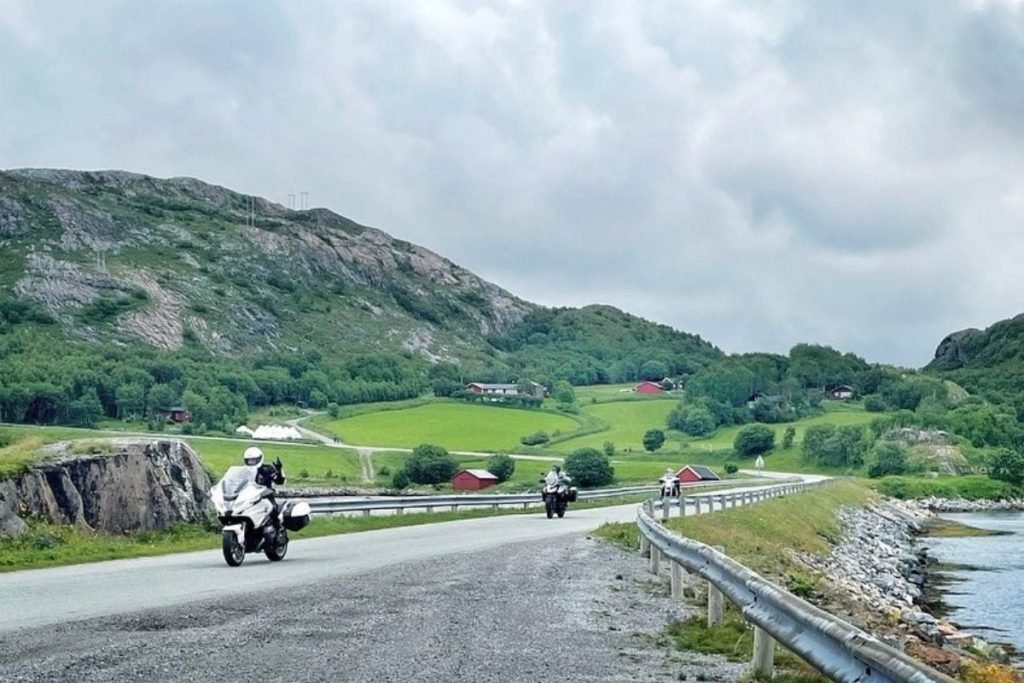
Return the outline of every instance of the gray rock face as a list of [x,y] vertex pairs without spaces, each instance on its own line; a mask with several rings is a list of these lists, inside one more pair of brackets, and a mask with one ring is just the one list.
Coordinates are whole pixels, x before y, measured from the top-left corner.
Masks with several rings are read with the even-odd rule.
[[25,474],[0,482],[0,499],[12,508],[54,523],[75,524],[112,532],[166,529],[177,523],[202,521],[208,514],[207,495],[211,483],[196,453],[185,443],[178,441],[132,441],[119,440],[111,442],[114,452],[108,454],[72,457],[35,467]]
[[28,526],[5,501],[0,500],[0,538],[10,537],[22,534],[28,530]]
[[935,360],[944,362],[950,367],[960,367],[969,362],[970,358],[966,350],[965,341],[976,335],[981,334],[980,330],[973,328],[969,328],[951,334],[944,338],[940,343],[935,352]]

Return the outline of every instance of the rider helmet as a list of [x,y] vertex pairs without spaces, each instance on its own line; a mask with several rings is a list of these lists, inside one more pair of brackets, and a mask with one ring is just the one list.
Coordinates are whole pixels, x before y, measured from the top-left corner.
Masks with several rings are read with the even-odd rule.
[[559,465],[555,465],[554,464],[553,469],[556,473],[560,473],[561,472],[561,468]]
[[261,449],[257,447],[250,447],[245,450],[243,454],[243,459],[246,466],[255,467],[262,465],[264,459],[264,455]]

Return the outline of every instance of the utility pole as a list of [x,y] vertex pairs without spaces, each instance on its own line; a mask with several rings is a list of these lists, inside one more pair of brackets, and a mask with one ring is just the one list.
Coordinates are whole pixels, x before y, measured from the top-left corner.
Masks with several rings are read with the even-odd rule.
[[301,207],[303,210],[308,209],[308,192],[304,191],[300,193],[301,195]]
[[294,210],[295,208],[295,203],[296,195],[293,193],[288,193],[288,205],[289,209]]

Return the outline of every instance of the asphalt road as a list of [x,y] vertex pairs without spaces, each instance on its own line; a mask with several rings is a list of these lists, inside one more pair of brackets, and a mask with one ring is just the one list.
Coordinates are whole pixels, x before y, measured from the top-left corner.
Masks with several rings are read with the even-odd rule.
[[0,634],[0,682],[13,683],[60,681],[304,681],[339,681],[479,683],[554,681],[561,683],[648,681],[738,681],[746,665],[717,657],[677,651],[663,634],[667,622],[687,616],[693,608],[668,598],[665,579],[654,580],[639,557],[578,534],[504,545],[499,554],[488,550],[405,562],[382,571],[366,571],[307,584],[293,575],[304,563],[284,563],[273,568],[275,589],[253,594]]

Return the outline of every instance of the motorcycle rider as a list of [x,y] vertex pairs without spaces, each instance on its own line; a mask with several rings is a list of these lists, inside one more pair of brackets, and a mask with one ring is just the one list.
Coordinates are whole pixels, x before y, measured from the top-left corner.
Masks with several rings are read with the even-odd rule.
[[679,496],[680,482],[678,477],[671,467],[669,467],[659,481],[660,481],[664,489],[664,485],[668,484],[670,488],[670,496]]
[[545,477],[544,481],[546,485],[550,486],[563,485],[568,486],[571,479],[567,474],[562,473],[560,465],[552,465],[552,468]]
[[282,465],[279,458],[272,464],[264,462],[264,454],[259,447],[250,447],[243,452],[243,460],[246,466],[256,468],[255,479],[256,484],[270,489],[271,493],[268,498],[272,505],[271,518],[275,529],[280,529],[279,510],[274,493],[274,484],[283,485],[285,481]]

